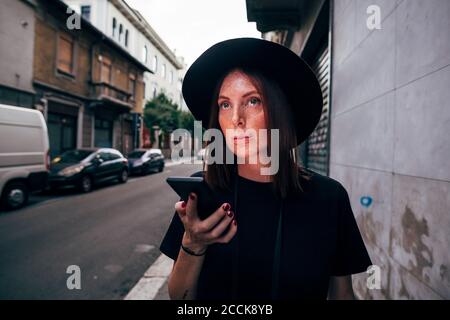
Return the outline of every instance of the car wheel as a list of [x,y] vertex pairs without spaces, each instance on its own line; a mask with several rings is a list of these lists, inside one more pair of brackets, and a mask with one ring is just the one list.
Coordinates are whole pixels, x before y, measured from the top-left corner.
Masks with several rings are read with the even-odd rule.
[[159,166],[158,171],[158,172],[162,172],[164,168],[164,164],[163,164]]
[[26,204],[28,200],[29,194],[28,188],[25,183],[21,182],[12,182],[6,186],[3,192],[2,199],[2,203],[6,209],[11,210],[18,209],[22,207]]
[[92,189],[92,179],[90,176],[86,175],[81,178],[81,179],[79,187],[82,192],[87,193],[91,191]]
[[122,183],[126,183],[128,179],[128,172],[125,168],[124,170],[122,170],[119,176],[119,182]]

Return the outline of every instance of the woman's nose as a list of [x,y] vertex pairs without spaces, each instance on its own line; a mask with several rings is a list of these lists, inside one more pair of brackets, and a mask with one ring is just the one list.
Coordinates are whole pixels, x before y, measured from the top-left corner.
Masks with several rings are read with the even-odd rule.
[[238,105],[237,107],[233,108],[232,118],[232,122],[234,126],[238,126],[244,124],[245,120],[244,122],[242,111],[240,107]]

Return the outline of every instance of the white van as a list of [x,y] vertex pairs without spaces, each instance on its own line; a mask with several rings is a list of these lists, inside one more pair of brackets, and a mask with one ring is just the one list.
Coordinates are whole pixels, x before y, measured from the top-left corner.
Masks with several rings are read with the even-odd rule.
[[0,184],[1,206],[7,209],[16,209],[21,207],[27,203],[30,192],[41,190],[46,188],[49,168],[49,143],[46,123],[42,113],[36,110],[0,104]]

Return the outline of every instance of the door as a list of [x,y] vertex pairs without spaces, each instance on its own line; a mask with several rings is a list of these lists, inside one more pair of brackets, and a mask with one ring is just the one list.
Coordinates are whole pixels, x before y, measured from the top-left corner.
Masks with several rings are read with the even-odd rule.
[[150,167],[153,169],[159,168],[161,165],[162,160],[161,162],[162,155],[157,153],[151,153],[149,157],[150,157]]
[[76,149],[77,120],[77,117],[55,113],[48,112],[48,128],[50,147],[50,154],[52,158],[68,150]]
[[127,120],[124,120],[123,125],[123,148],[122,152],[126,155],[132,151],[135,147],[133,137],[132,126],[132,122]]
[[96,118],[95,121],[95,138],[94,136],[95,143],[95,147],[105,148],[109,148],[112,147],[112,137],[113,121],[101,119],[102,118]]
[[98,151],[98,157],[99,161],[97,167],[95,171],[95,176],[97,180],[102,180],[110,176],[113,169],[111,164],[111,160],[109,156],[109,153],[104,151],[100,151],[99,153]]
[[109,152],[109,156],[111,165],[110,177],[118,177],[124,167],[123,159],[120,155],[113,152]]

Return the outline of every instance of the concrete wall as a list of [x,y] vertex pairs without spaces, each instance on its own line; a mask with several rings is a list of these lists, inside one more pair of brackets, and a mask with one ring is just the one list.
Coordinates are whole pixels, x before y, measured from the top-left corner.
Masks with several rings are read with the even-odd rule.
[[[350,195],[353,209],[373,263],[381,267],[381,290],[367,289],[366,282],[367,275],[363,273],[355,277],[354,286],[359,297],[370,299],[431,299],[450,298],[450,107],[450,4],[449,0],[336,0],[333,15],[332,98],[330,176],[342,182]],[[366,25],[367,7],[374,4],[381,8],[381,30],[369,30]],[[361,205],[361,197],[371,197],[372,203],[366,207]]]
[[25,1],[19,0],[2,0],[0,3],[0,42],[2,45],[0,47],[0,84],[26,91],[33,92],[32,82],[33,70],[34,27],[34,10],[32,6]]

